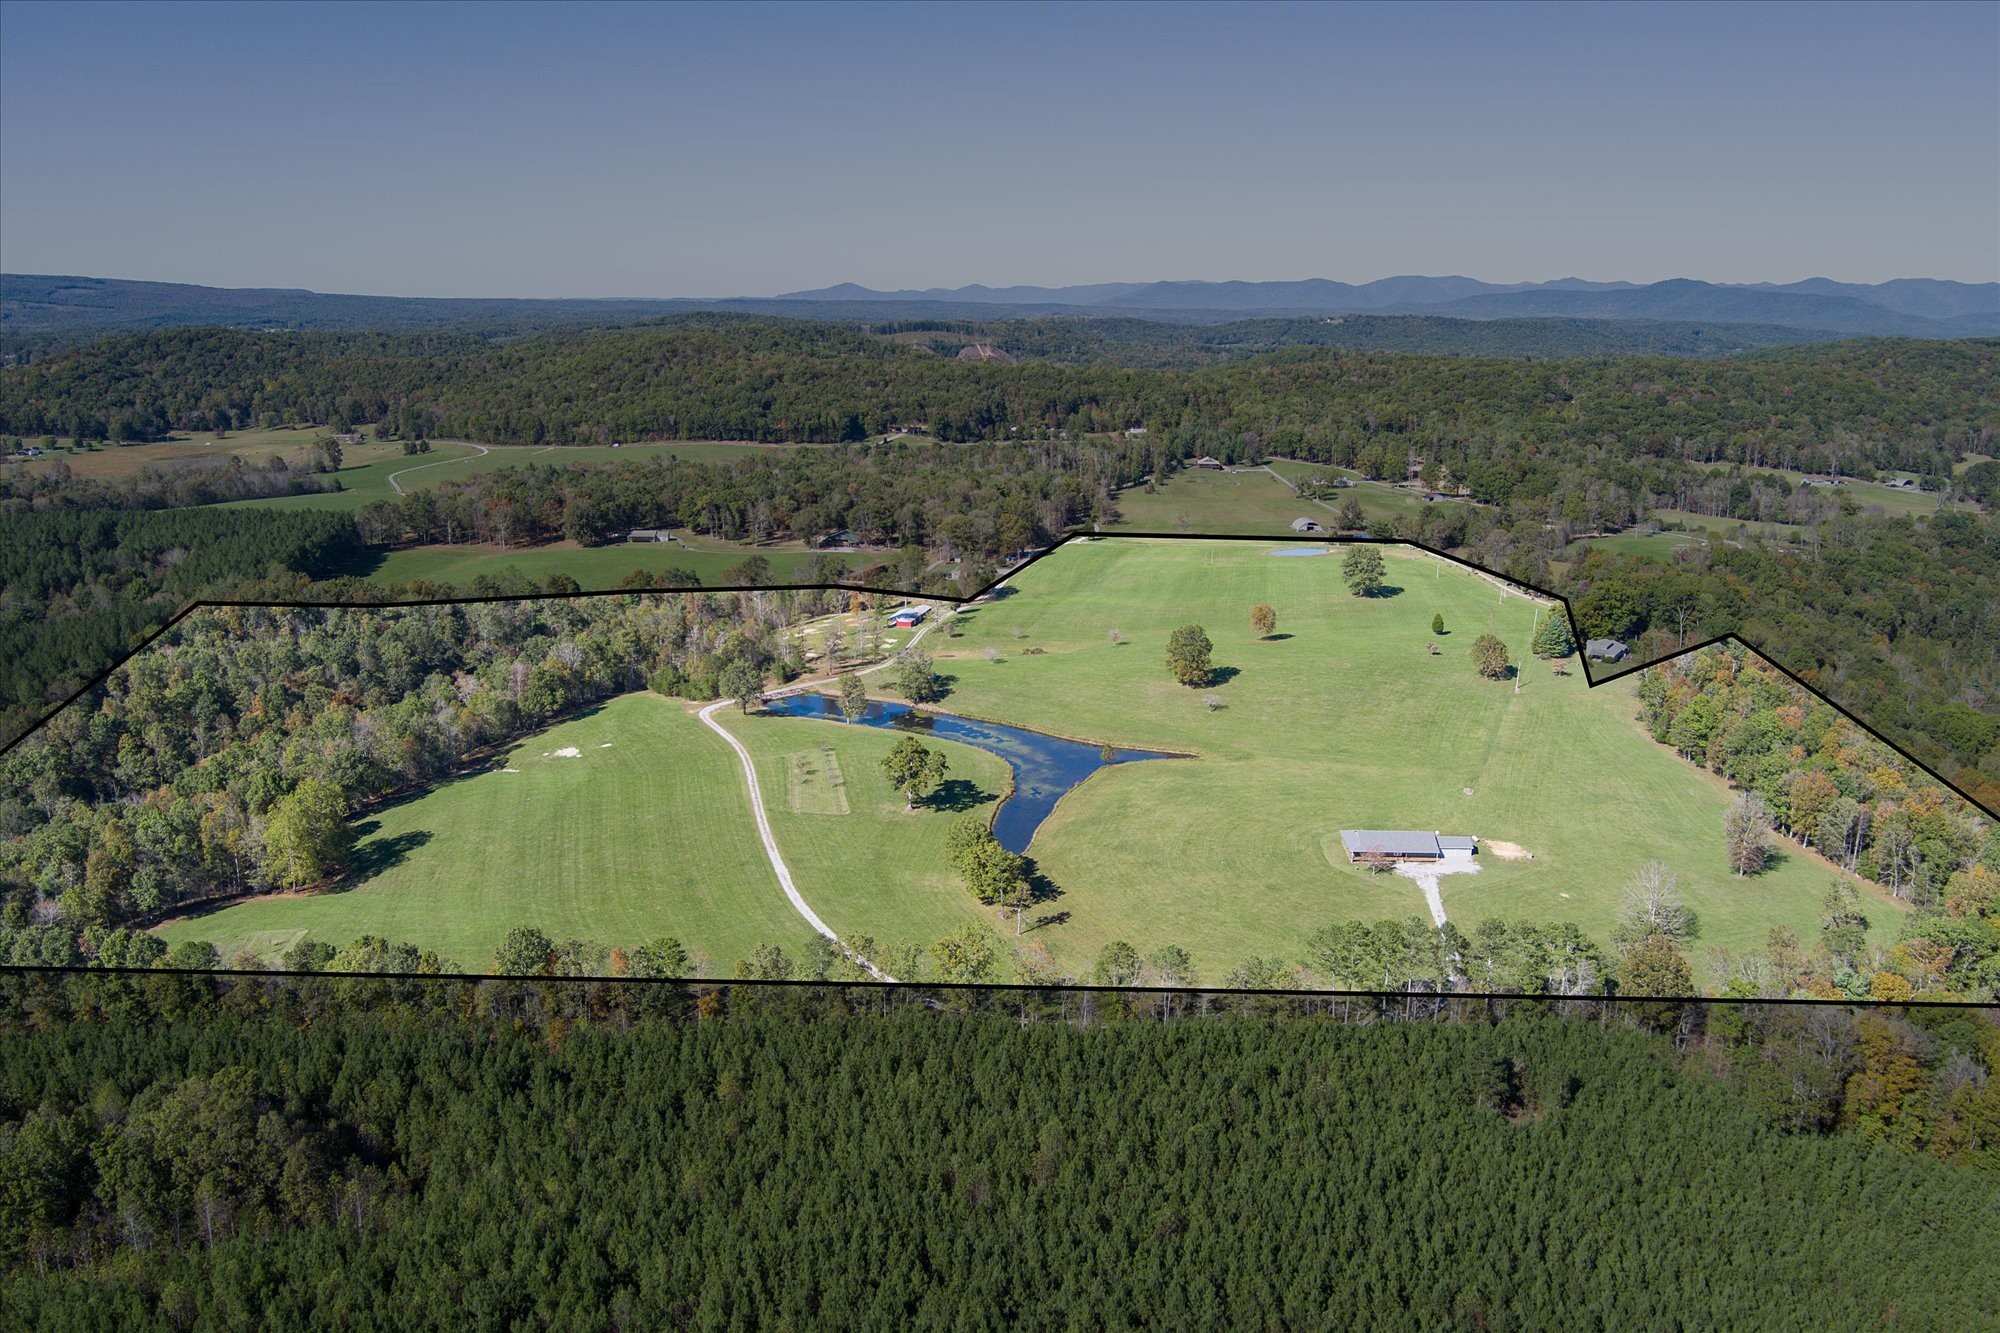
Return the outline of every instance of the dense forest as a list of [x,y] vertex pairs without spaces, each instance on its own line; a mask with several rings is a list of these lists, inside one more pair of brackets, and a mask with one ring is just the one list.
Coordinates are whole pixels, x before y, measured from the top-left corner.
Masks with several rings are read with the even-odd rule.
[[1213,1326],[1544,1327],[1582,1320],[1608,1326],[1986,1327],[2000,1317],[1994,1169],[2000,1164],[2000,1035],[1990,1011],[1687,1006],[1286,1001],[1062,992],[894,991],[652,985],[16,974],[0,978],[0,1322],[56,1329],[464,1322],[557,1328],[735,1327],[775,1316],[802,1326]]
[[[673,436],[858,441],[833,448],[713,464],[522,467],[443,484],[361,511],[360,536],[367,543],[597,541],[627,525],[681,524],[731,540],[815,539],[842,529],[905,554],[848,572],[880,584],[962,593],[1008,554],[1085,524],[1117,521],[1119,492],[1167,476],[1198,452],[1241,463],[1279,456],[1338,465],[1387,481],[1411,476],[1474,500],[1373,523],[1377,535],[1409,537],[1573,598],[1588,634],[1626,638],[1647,658],[1725,631],[1742,633],[1990,806],[2000,801],[2000,463],[1952,473],[1962,454],[1994,449],[2000,343],[1859,342],[1716,361],[1633,358],[1533,362],[1347,353],[1312,347],[1191,372],[1097,365],[967,363],[836,326],[703,315],[636,329],[550,335],[501,346],[450,335],[259,335],[200,329],[114,339],[0,373],[0,429],[140,440],[171,430],[305,421],[528,443]],[[323,478],[157,475],[118,487],[53,481],[17,470],[0,482],[3,511],[183,503],[219,486],[324,485]],[[1771,468],[1875,474],[1898,468],[1986,506],[1893,518]],[[1737,520],[1769,531],[1659,560],[1583,547],[1580,538],[1638,527],[1664,509]],[[0,689],[13,726],[76,682],[71,655],[31,650]],[[161,619],[99,584],[71,587],[68,601],[118,610],[123,628]],[[858,440],[915,419],[949,442]],[[951,339],[965,334],[937,321],[900,327],[892,339]],[[1054,358],[1074,330],[1026,322]],[[923,571],[937,559],[971,554],[952,576]],[[337,584],[318,595],[366,599],[378,591]],[[270,571],[238,568],[237,586]],[[479,591],[526,591],[499,581]]]

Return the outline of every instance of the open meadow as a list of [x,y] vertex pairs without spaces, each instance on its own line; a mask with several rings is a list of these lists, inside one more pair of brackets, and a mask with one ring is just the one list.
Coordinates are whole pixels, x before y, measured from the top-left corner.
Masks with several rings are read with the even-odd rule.
[[226,961],[240,947],[272,958],[303,934],[341,945],[366,932],[436,950],[468,971],[484,971],[510,927],[535,925],[555,939],[580,938],[628,948],[671,934],[725,973],[759,943],[795,946],[810,930],[791,910],[761,850],[737,759],[683,705],[652,695],[627,695],[516,744],[482,770],[380,808],[357,820],[356,870],[338,891],[254,899],[160,927],[166,940],[206,939],[218,944]]
[[1427,502],[1415,494],[1377,483],[1359,482],[1324,503],[1300,497],[1280,475],[1295,478],[1318,474],[1340,475],[1341,469],[1280,461],[1265,468],[1244,468],[1229,472],[1184,468],[1148,493],[1143,485],[1127,487],[1115,497],[1120,519],[1112,528],[1147,532],[1228,535],[1251,533],[1287,534],[1294,519],[1307,516],[1331,530],[1337,525],[1336,507],[1350,495],[1358,500],[1368,521],[1402,516],[1426,507]]

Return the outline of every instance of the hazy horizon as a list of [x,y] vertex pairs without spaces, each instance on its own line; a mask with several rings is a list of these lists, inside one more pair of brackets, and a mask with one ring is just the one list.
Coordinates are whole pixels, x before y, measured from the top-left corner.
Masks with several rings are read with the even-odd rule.
[[15,0],[0,7],[0,269],[11,272],[399,296],[717,299],[857,284],[880,290],[1167,281],[1286,281],[1456,274],[1491,282],[1601,281],[2000,280],[2000,6],[1010,6],[64,5]]

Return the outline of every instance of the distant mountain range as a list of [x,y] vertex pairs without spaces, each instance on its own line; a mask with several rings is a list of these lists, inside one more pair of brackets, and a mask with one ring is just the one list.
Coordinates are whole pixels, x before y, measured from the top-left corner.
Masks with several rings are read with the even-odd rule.
[[1671,321],[1703,320],[1766,324],[1838,334],[1955,337],[2000,335],[2000,283],[1970,284],[1931,279],[1901,279],[1870,286],[1815,278],[1789,284],[1724,285],[1679,278],[1646,285],[1567,278],[1543,283],[1501,285],[1459,276],[1435,277],[1403,276],[1358,285],[1323,279],[1283,282],[1163,282],[1062,287],[988,287],[882,292],[851,284],[783,294],[778,301],[890,302],[899,305],[935,303],[1076,308],[1130,314],[1160,310],[1274,315],[1372,313],[1420,314],[1469,319],[1547,317]]
[[[696,311],[722,311],[833,320],[982,320],[1034,318],[1122,318],[1173,324],[1212,325],[1254,318],[1298,319],[1366,315],[1465,321],[1583,321],[1672,326],[1671,336],[1741,347],[1864,336],[1957,337],[2000,336],[2000,284],[1905,279],[1871,285],[1813,279],[1791,284],[1727,285],[1677,279],[1645,285],[1569,278],[1534,284],[1492,284],[1465,277],[1394,277],[1358,285],[1323,279],[1288,282],[1166,282],[880,291],[848,284],[766,298],[501,299],[392,297],[317,293],[300,289],[231,289],[104,278],[0,274],[0,349],[16,355],[116,333],[188,326],[343,331],[452,332],[503,338],[553,328],[614,326]],[[1640,345],[1657,346],[1662,328],[1640,338]]]

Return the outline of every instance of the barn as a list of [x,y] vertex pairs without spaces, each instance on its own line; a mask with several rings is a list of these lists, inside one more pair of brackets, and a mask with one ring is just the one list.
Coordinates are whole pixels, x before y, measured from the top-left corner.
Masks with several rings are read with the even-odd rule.
[[1291,525],[1292,531],[1303,534],[1324,532],[1322,525],[1310,517],[1301,517],[1294,520]]
[[913,628],[922,622],[927,615],[930,607],[921,605],[903,607],[890,617],[888,624],[893,628]]

